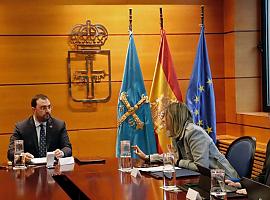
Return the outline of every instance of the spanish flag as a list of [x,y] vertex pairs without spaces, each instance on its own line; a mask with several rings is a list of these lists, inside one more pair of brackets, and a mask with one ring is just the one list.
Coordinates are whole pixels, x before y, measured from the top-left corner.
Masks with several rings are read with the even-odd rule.
[[161,41],[156,65],[152,84],[150,94],[151,109],[154,126],[155,136],[156,134],[157,147],[159,154],[167,150],[167,146],[170,142],[170,139],[166,135],[166,128],[164,115],[167,107],[171,102],[182,102],[182,96],[178,82],[172,59],[167,40],[165,30],[161,29]]

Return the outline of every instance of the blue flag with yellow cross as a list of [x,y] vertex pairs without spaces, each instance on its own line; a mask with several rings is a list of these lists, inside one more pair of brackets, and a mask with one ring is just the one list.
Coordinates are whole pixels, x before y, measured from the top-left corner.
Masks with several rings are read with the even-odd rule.
[[[149,154],[156,153],[156,141],[155,139],[153,125],[149,100],[145,89],[144,82],[137,53],[133,35],[130,31],[129,39],[129,43],[127,52],[125,65],[122,84],[119,96],[117,110],[117,129],[116,152],[116,157],[120,157],[120,141],[125,140],[129,140],[131,145],[138,145],[144,153]],[[136,157],[134,152],[131,149],[131,156]]]

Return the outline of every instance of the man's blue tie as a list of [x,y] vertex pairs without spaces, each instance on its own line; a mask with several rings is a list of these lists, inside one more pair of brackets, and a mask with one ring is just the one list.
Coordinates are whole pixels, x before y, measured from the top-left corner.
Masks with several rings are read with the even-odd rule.
[[41,122],[40,127],[40,140],[39,153],[40,157],[46,157],[46,138],[44,126]]

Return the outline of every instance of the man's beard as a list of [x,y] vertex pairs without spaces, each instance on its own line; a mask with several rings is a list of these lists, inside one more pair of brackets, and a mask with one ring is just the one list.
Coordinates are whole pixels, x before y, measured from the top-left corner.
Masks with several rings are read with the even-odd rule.
[[46,114],[45,116],[44,114],[44,121],[48,121],[50,118],[51,117],[50,114]]

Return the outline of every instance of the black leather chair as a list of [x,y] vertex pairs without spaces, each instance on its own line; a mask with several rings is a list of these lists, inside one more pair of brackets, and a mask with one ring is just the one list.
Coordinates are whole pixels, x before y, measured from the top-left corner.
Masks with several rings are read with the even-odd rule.
[[254,159],[256,148],[256,138],[254,137],[248,136],[244,136],[238,138],[231,143],[228,148],[225,156],[230,163],[235,169],[238,173],[240,177],[245,177],[250,178],[251,176]]

